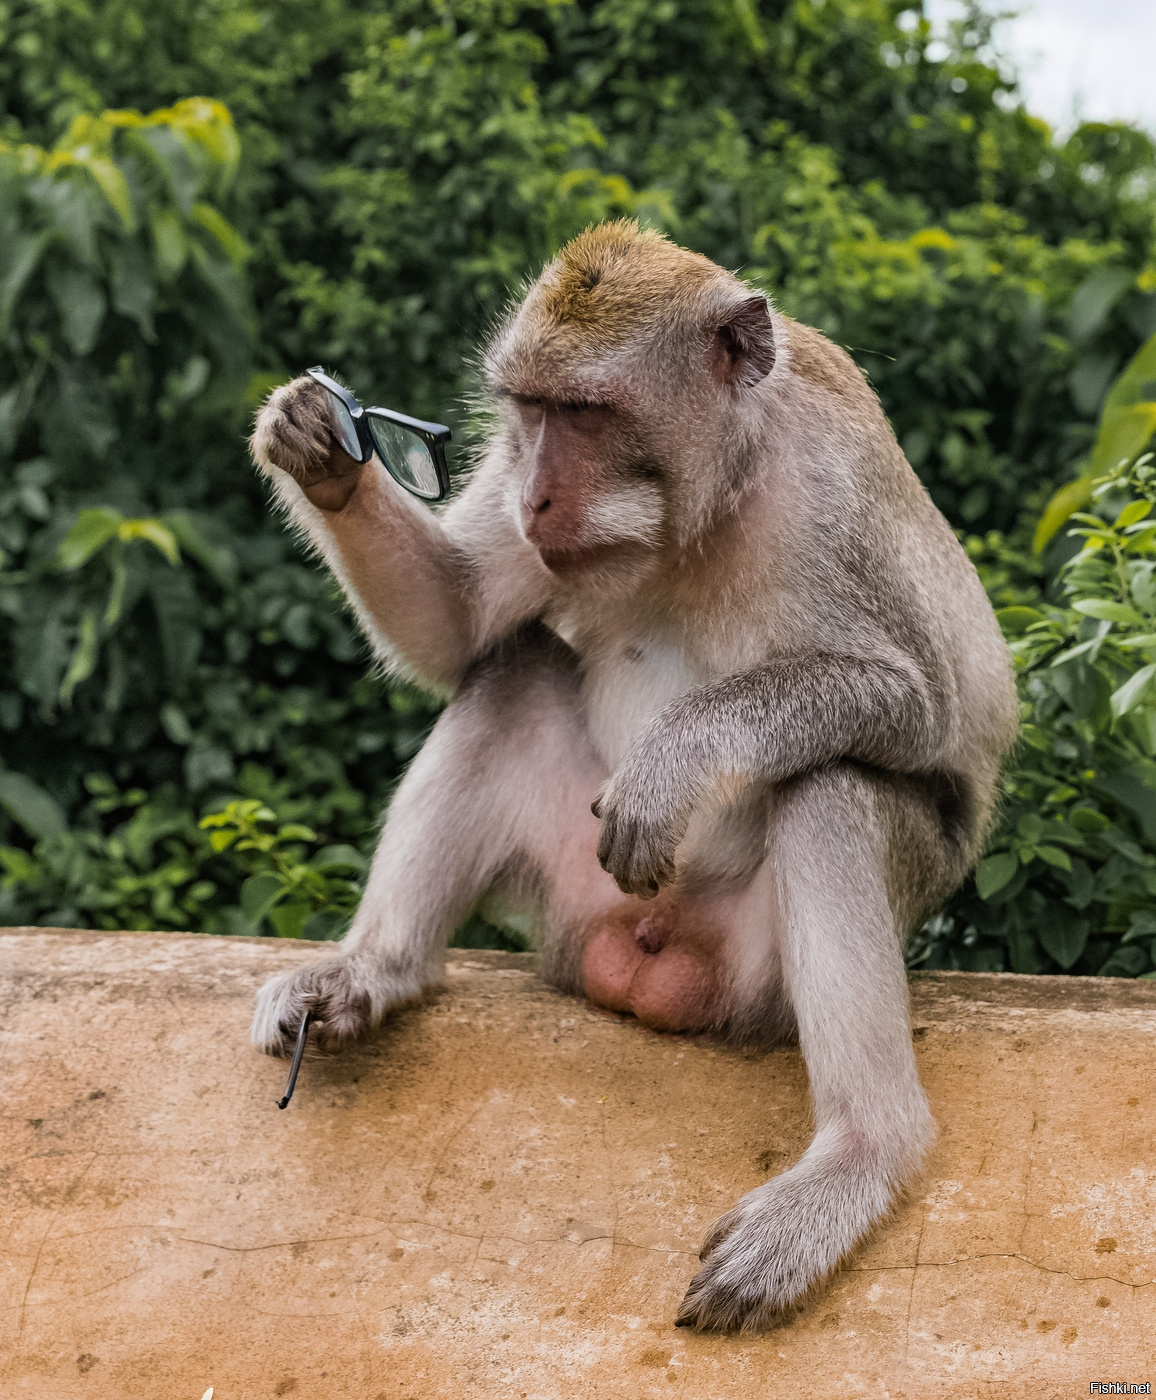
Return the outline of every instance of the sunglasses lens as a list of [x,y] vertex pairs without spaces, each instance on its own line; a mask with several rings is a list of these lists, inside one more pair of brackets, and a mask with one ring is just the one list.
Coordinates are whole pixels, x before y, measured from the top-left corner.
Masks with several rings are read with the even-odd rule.
[[327,389],[328,398],[333,420],[333,426],[340,445],[354,460],[361,461],[362,449],[359,441],[355,423],[345,403],[337,396]]
[[441,494],[441,486],[435,464],[429,448],[421,438],[401,426],[370,412],[367,416],[368,428],[379,459],[394,478],[411,493],[426,499],[438,499]]

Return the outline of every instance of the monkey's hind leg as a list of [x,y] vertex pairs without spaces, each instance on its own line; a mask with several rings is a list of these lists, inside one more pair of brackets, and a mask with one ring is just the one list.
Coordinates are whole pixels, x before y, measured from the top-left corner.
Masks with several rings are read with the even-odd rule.
[[360,907],[336,957],[274,977],[260,989],[251,1034],[255,1046],[271,1054],[287,1054],[306,1010],[312,1013],[318,1043],[334,1045],[358,1036],[441,980],[446,939],[505,867],[532,845],[549,846],[574,809],[585,816],[592,848],[596,825],[588,807],[605,774],[593,766],[579,718],[578,685],[572,652],[533,626],[507,641],[475,665],[406,774],[391,803]]
[[[850,766],[806,776],[781,791],[771,822],[769,858],[775,868],[776,908],[768,912],[780,929],[784,983],[796,1017],[800,1044],[809,1073],[817,1131],[810,1145],[792,1168],[746,1195],[716,1223],[701,1252],[703,1266],[692,1281],[677,1318],[679,1324],[714,1330],[763,1329],[802,1299],[877,1222],[916,1173],[935,1134],[934,1124],[917,1074],[910,1032],[907,988],[897,921],[888,897],[894,882],[894,799],[875,780]],[[929,821],[922,822],[929,842],[937,839]]]

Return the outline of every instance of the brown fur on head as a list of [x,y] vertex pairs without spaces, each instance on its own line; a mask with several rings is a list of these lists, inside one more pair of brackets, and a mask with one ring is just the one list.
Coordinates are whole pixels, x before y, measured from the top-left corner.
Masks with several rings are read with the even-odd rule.
[[[709,351],[711,338],[723,326],[756,310],[767,320],[765,300],[703,256],[678,247],[656,231],[640,229],[636,221],[623,220],[591,227],[567,244],[545,269],[493,342],[484,360],[489,380],[507,391],[534,396],[560,396],[574,391],[575,368],[587,367],[597,380],[600,361],[603,375],[620,370],[620,356],[658,349],[672,371],[678,349]],[[760,353],[765,374],[774,358],[764,349]],[[774,345],[768,329],[766,344]]]
[[[759,387],[775,365],[775,332],[767,300],[715,264],[628,220],[587,229],[549,264],[495,338],[485,358],[486,377],[507,403],[506,436],[511,460],[522,473],[521,526],[552,569],[564,548],[584,560],[613,542],[612,556],[650,549],[658,542],[691,539],[749,477],[753,447],[761,439]],[[638,521],[637,529],[606,530],[610,518]]]

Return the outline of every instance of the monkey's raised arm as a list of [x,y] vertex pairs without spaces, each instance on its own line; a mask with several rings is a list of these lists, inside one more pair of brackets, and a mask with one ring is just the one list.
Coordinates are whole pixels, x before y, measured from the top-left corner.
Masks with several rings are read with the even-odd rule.
[[[504,537],[510,533],[504,514],[487,507],[484,481],[468,489],[454,507],[441,519],[397,485],[375,458],[360,466],[340,448],[331,429],[326,392],[306,376],[276,390],[259,414],[251,442],[254,460],[271,480],[280,503],[326,561],[342,585],[380,659],[434,692],[453,693],[474,658],[495,640],[543,607],[545,570],[531,558],[517,589],[506,586],[499,598],[486,588],[487,564],[508,550],[533,555],[522,542]],[[503,559],[502,576],[518,573]]]
[[673,878],[675,851],[693,811],[715,779],[737,777],[749,781],[780,782],[841,759],[858,760],[890,771],[915,772],[935,766],[937,728],[927,682],[913,662],[900,654],[884,659],[816,653],[778,660],[695,688],[666,706],[643,733],[616,771],[594,810],[602,819],[598,853],[600,862],[625,892],[649,896]]

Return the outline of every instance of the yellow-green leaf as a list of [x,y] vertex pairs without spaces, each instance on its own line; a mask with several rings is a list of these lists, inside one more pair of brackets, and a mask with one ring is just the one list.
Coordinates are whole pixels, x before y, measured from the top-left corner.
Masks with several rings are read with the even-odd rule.
[[76,521],[57,549],[56,567],[72,570],[84,564],[116,535],[124,520],[119,512],[111,508],[94,508],[81,511]]
[[1118,719],[1136,707],[1143,699],[1156,677],[1156,664],[1149,664],[1138,671],[1112,694],[1110,701],[1111,711],[1114,717]]
[[126,542],[136,539],[147,540],[173,565],[179,564],[180,550],[176,539],[172,531],[160,521],[154,518],[141,518],[124,521],[118,528],[119,537]]
[[249,246],[239,233],[221,215],[217,210],[207,203],[197,202],[192,206],[190,218],[208,232],[217,242],[235,267],[240,268],[250,255]]
[[1091,473],[1085,473],[1076,480],[1067,484],[1056,491],[1049,501],[1037,525],[1033,538],[1033,551],[1039,554],[1069,518],[1082,507],[1091,502],[1093,477]]

